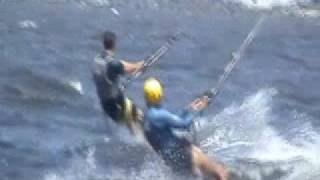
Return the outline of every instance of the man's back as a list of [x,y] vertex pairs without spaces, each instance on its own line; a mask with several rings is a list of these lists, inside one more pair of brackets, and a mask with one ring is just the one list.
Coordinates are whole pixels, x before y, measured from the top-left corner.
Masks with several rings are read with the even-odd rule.
[[185,112],[182,116],[178,116],[166,110],[159,106],[160,107],[151,107],[145,112],[144,129],[144,130],[149,141],[152,146],[157,150],[162,150],[175,146],[180,139],[174,134],[172,129],[175,128],[182,128],[186,129],[190,126],[192,122],[193,116],[190,112]]
[[211,161],[200,149],[184,138],[180,138],[174,135],[172,128],[187,128],[191,125],[193,118],[195,118],[198,113],[208,106],[209,102],[209,98],[206,96],[198,98],[192,102],[182,116],[178,116],[167,111],[160,106],[163,98],[163,89],[160,81],[154,78],[148,78],[144,84],[144,94],[148,108],[145,113],[144,126],[145,135],[150,144],[153,148],[162,158],[168,166],[172,168],[173,172],[185,176],[186,174],[197,175],[198,170],[209,177],[218,180],[228,180],[228,173],[225,168],[217,163]]
[[177,172],[181,172],[190,171],[191,167],[191,162],[190,149],[191,143],[184,138],[178,137],[174,134],[173,129],[176,128],[181,128],[186,129],[191,125],[194,114],[185,111],[180,117],[160,107],[150,107],[145,113],[144,125],[144,129],[146,137],[148,141],[153,148],[158,154],[162,156],[163,160],[172,168]]
[[[116,119],[118,118],[120,105],[123,104],[123,96],[119,87],[116,81],[112,81],[108,75],[108,71],[107,70],[110,63],[114,62],[114,60],[112,56],[105,52],[104,52],[96,56],[94,60],[92,72],[94,81],[96,86],[98,96],[100,100],[100,102],[104,110],[111,118]],[[119,106],[115,105],[119,103]]]

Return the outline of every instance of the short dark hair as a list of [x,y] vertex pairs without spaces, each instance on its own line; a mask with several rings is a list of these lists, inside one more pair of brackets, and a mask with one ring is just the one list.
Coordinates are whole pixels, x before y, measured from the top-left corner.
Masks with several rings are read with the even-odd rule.
[[116,42],[116,38],[117,38],[115,33],[110,31],[105,31],[103,34],[103,44],[105,49],[108,50],[115,48]]

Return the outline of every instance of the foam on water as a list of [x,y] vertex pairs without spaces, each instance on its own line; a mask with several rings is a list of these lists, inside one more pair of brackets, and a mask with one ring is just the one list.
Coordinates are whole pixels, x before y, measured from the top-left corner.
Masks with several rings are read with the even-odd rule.
[[269,9],[276,7],[290,7],[302,5],[308,5],[313,3],[313,1],[311,0],[224,0],[227,2],[233,2],[242,4],[250,8],[254,8]]
[[[197,10],[205,12],[215,7],[218,8],[222,8],[226,12],[231,13],[230,9],[234,10],[234,4],[240,5],[250,9],[257,10],[267,10],[278,9],[284,14],[292,15],[302,17],[319,17],[320,13],[319,8],[315,6],[320,2],[316,0],[229,0],[207,1],[203,1],[185,0],[184,3],[180,2],[173,2],[165,0],[146,0],[136,1],[124,0],[120,1],[112,0],[74,0],[82,9],[86,9],[92,7],[107,7],[115,16],[120,17],[123,13],[123,7],[137,8],[138,7],[145,10],[160,10],[163,8],[172,10],[176,8],[173,7],[180,7],[175,10],[182,11],[187,11],[188,14],[196,12]],[[208,9],[203,9],[203,7],[210,8]]]
[[119,11],[115,8],[110,8],[111,11],[116,15],[120,15]]
[[[282,178],[286,180],[297,180],[308,175],[310,179],[315,179],[320,171],[320,162],[318,161],[320,145],[320,134],[315,131],[307,118],[311,118],[306,115],[296,112],[292,113],[292,117],[288,117],[288,121],[298,120],[297,128],[288,130],[289,138],[282,137],[270,124],[270,120],[276,120],[272,113],[272,99],[278,92],[274,89],[263,89],[256,94],[245,99],[243,103],[239,105],[232,105],[213,117],[209,123],[202,123],[201,127],[201,131],[208,131],[201,135],[207,137],[200,143],[212,157],[217,152],[221,153],[229,158],[233,160],[238,159],[249,159],[259,164],[267,163],[275,164],[274,168],[284,168],[289,174]],[[252,179],[262,179],[259,174]]]
[[127,179],[134,180],[140,180],[153,179],[166,180],[171,177],[168,169],[164,167],[160,160],[160,162],[155,163],[147,157],[145,161],[142,166],[140,171],[136,171],[128,169],[117,167],[111,167],[106,168],[100,166],[96,163],[95,154],[96,149],[93,147],[88,150],[86,157],[75,156],[69,166],[65,169],[61,171],[55,172],[51,172],[45,175],[44,178],[46,180],[89,180],[87,179],[96,180],[106,180],[104,179],[113,180],[123,180]]
[[[269,100],[273,95],[278,92],[274,89],[263,89],[256,94],[247,98],[241,105],[233,104],[226,108],[220,113],[216,115],[207,121],[205,119],[200,121],[201,127],[201,139],[205,139],[200,143],[209,147],[208,139],[213,138],[215,143],[211,145],[215,146],[213,147],[225,148],[225,146],[229,146],[230,144],[242,142],[242,144],[251,144],[255,141],[255,137],[259,137],[262,135],[260,130],[264,128],[267,122],[266,120],[270,107],[267,105]],[[210,135],[213,129],[215,133]]]
[[87,155],[84,159],[82,157],[78,156],[74,157],[68,168],[63,171],[58,173],[56,172],[52,172],[45,175],[44,179],[47,180],[79,180],[90,179],[90,177],[95,177],[95,179],[100,179],[100,175],[98,172],[95,160],[94,158],[95,148],[90,148]]
[[306,9],[297,7],[297,8],[294,9],[294,11],[281,11],[285,14],[292,15],[300,17],[303,17],[316,18],[320,17],[320,11],[315,9]]
[[83,91],[82,84],[80,81],[74,80],[69,81],[68,83],[70,86],[71,87],[75,90],[80,94],[83,95]]
[[313,18],[317,18],[320,16],[320,12],[318,8],[314,8],[316,7],[314,5],[318,3],[317,1],[307,0],[225,0],[226,2],[231,3],[235,3],[240,4],[251,9],[266,10],[270,10],[274,8],[280,8],[283,14],[292,15],[300,17]]
[[280,7],[280,6],[284,7],[296,5],[297,1],[295,0],[234,0],[234,2],[240,3],[250,8],[267,8]]
[[[208,6],[217,4],[220,5],[222,4],[227,5],[230,3],[234,4],[235,3],[241,4],[249,8],[272,9],[270,8],[279,7],[284,7],[301,6],[306,6],[311,5],[318,2],[319,1],[313,0],[220,0],[215,2],[209,1],[204,1],[200,2],[201,3],[209,5]],[[127,1],[122,1],[122,3],[126,4],[131,3],[136,5],[138,4],[142,4],[146,6],[147,7],[159,7],[160,3],[162,5],[168,6],[172,5],[173,2],[168,1],[164,0],[144,0],[139,2]],[[77,2],[79,2],[83,5],[104,6],[111,6],[119,4],[121,4],[120,2],[112,0],[80,0]],[[190,0],[188,1],[183,2],[185,3],[194,4],[194,6],[200,5],[198,4],[200,3],[196,1]]]
[[35,21],[29,20],[23,20],[18,23],[18,24],[21,28],[26,29],[37,29],[38,27],[37,23]]
[[[263,89],[251,96],[245,99],[240,105],[234,104],[226,108],[220,113],[215,116],[206,123],[201,120],[201,133],[202,138],[201,145],[208,155],[224,161],[229,167],[233,167],[236,171],[247,163],[254,162],[264,170],[258,170],[251,167],[244,171],[250,179],[269,179],[262,177],[266,174],[271,174],[278,170],[285,171],[286,175],[282,176],[281,179],[286,180],[292,180],[305,179],[307,173],[309,180],[315,180],[319,176],[320,168],[320,162],[318,161],[320,145],[320,136],[312,126],[306,119],[309,118],[306,114],[295,112],[292,113],[292,119],[301,121],[299,128],[289,130],[288,134],[293,133],[290,139],[284,137],[278,134],[276,130],[269,124],[271,120],[276,120],[272,113],[272,100],[277,94],[277,90],[272,88],[270,89]],[[88,151],[86,157],[74,156],[69,167],[61,171],[48,173],[45,177],[45,180],[82,180],[93,179],[97,180],[104,179],[131,179],[135,180],[156,179],[174,179],[173,175],[163,164],[159,159],[150,156],[146,156],[142,166],[139,170],[135,169],[129,169],[113,166],[108,168],[97,165],[95,157],[95,147],[91,147]],[[245,164],[234,164],[233,162],[238,159],[247,161]],[[122,141],[130,138],[123,136]]]

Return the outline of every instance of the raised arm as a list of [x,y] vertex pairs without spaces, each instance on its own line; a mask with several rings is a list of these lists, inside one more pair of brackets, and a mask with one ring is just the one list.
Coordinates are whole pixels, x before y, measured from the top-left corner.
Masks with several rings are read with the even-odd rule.
[[121,60],[122,65],[123,63],[125,73],[128,74],[133,74],[133,73],[138,71],[142,68],[143,64],[143,61],[136,62],[134,63],[123,60]]
[[196,114],[186,111],[180,116],[177,115],[165,110],[162,110],[160,115],[163,117],[161,119],[165,120],[165,123],[174,128],[187,128],[192,124],[192,120],[195,118]]
[[199,98],[194,101],[189,105],[188,109],[185,109],[181,115],[179,116],[176,115],[169,112],[164,112],[164,115],[168,117],[164,118],[168,120],[167,124],[168,123],[171,127],[172,126],[176,128],[188,128],[191,124],[194,118],[198,115],[199,115],[199,112],[208,106],[209,101],[208,97],[201,97],[203,98]]

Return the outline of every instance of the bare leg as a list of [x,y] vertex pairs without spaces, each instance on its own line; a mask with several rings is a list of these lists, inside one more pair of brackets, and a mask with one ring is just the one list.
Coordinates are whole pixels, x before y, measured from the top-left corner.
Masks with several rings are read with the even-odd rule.
[[127,125],[133,135],[137,136],[143,133],[142,132],[141,126],[136,123],[132,121],[128,121],[130,122],[127,122]]
[[128,128],[130,129],[131,133],[137,136],[143,134],[142,123],[143,118],[143,114],[140,109],[137,109],[135,105],[130,99],[126,98],[125,97],[123,111],[125,121]]
[[226,169],[226,168],[212,160],[210,160],[208,156],[203,153],[199,148],[194,145],[192,145],[191,149],[192,153],[193,169],[195,173],[198,170],[200,170],[203,174],[213,178],[217,180],[228,180],[228,173]]

